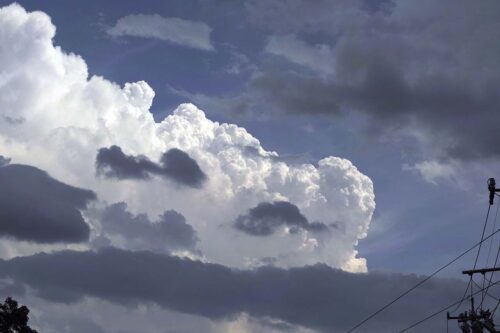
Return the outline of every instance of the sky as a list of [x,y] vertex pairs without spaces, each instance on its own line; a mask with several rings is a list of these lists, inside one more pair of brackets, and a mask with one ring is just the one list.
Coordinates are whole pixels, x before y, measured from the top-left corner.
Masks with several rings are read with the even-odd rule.
[[[301,0],[71,1],[0,1],[0,251],[0,295],[12,295],[31,308],[30,323],[41,332],[153,333],[208,332],[343,332],[480,240],[488,205],[487,178],[497,176],[500,164],[498,105],[500,101],[500,5],[499,1],[363,0]],[[356,330],[360,332],[398,331],[439,308],[459,300],[465,287],[460,271],[472,267],[475,253],[470,253],[392,308]],[[414,333],[445,329],[446,321],[443,314],[413,329]],[[479,265],[491,265],[497,239],[484,244]],[[492,206],[487,234],[495,229],[497,206]]]

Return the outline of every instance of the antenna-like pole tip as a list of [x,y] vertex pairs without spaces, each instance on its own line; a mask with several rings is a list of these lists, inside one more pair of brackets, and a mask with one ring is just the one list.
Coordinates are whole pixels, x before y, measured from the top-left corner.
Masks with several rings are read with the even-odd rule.
[[488,184],[489,196],[489,204],[492,205],[493,205],[495,192],[496,190],[496,182],[494,178],[489,178],[487,184]]

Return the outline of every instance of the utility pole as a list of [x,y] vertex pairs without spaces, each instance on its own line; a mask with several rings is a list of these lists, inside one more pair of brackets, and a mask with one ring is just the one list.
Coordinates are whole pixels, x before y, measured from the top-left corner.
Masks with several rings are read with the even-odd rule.
[[466,311],[461,313],[457,316],[450,316],[449,311],[447,314],[447,320],[457,320],[460,328],[463,333],[481,333],[485,332],[484,329],[491,333],[496,333],[500,332],[495,329],[495,326],[489,310],[482,310],[478,313],[474,310],[473,305],[474,307],[473,297],[471,300],[472,307],[470,311]]
[[[495,325],[493,321],[492,314],[489,309],[485,310],[481,309],[476,309],[474,303],[474,297],[471,297],[471,310],[461,313],[457,316],[450,316],[449,312],[447,312],[447,320],[457,320],[460,328],[463,333],[482,333],[486,331],[492,333],[496,333],[500,332],[496,330]],[[480,274],[484,275],[489,272],[493,272],[500,271],[500,267],[495,268],[489,268],[470,270],[463,271],[462,273],[468,275],[472,278],[473,274]]]
[[[490,309],[482,310],[482,301],[480,308],[476,309],[474,303],[474,297],[472,297],[472,283],[471,286],[471,295],[470,299],[471,303],[471,307],[469,311],[462,312],[457,316],[450,316],[450,312],[447,312],[447,320],[457,320],[462,333],[482,333],[486,331],[490,333],[500,333],[496,330]],[[497,271],[500,271],[500,267],[493,267],[491,268],[487,268],[468,270],[463,271],[462,274],[470,276],[471,282],[474,274],[482,274],[484,279],[486,279],[485,274],[489,272],[492,274]],[[500,189],[496,189],[496,183],[494,178],[490,178],[487,183],[488,184],[489,198],[489,204],[493,205],[495,193],[500,191]]]
[[[463,333],[483,333],[486,328],[486,332],[495,333],[500,332],[496,330],[491,311],[489,309],[483,310],[481,305],[481,309],[476,309],[474,303],[474,297],[471,296],[471,310],[461,313],[457,316],[450,316],[449,312],[447,312],[447,320],[457,320],[460,328]],[[474,274],[482,274],[484,279],[486,273],[500,271],[500,267],[496,267],[494,268],[488,268],[469,270],[463,271],[462,274],[470,275],[471,280]]]

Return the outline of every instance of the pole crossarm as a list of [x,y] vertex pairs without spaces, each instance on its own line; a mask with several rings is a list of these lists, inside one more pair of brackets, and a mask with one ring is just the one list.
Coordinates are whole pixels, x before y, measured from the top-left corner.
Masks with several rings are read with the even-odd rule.
[[478,273],[483,274],[483,275],[488,272],[493,272],[500,271],[500,267],[495,267],[493,268],[487,268],[468,270],[462,271],[462,274],[471,276]]

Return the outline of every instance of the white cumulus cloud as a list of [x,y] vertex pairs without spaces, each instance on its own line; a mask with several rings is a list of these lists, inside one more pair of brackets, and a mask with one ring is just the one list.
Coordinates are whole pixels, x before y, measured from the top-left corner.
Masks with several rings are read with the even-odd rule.
[[[245,267],[245,263],[272,258],[277,265],[288,267],[321,262],[351,271],[366,271],[366,261],[357,256],[356,243],[366,235],[375,206],[372,181],[347,160],[332,156],[324,158],[316,164],[290,164],[280,160],[279,154],[265,150],[259,141],[243,128],[233,124],[223,124],[207,119],[203,111],[191,104],[182,104],[160,122],[155,122],[149,109],[155,93],[146,82],[128,83],[123,87],[100,76],[89,77],[85,61],[78,55],[67,53],[53,44],[55,28],[46,14],[39,12],[28,13],[20,6],[15,4],[0,9],[0,155],[11,158],[13,163],[30,164],[45,170],[60,181],[95,191],[101,203],[125,202],[132,214],[146,213],[153,222],[165,210],[176,209],[196,231],[199,238],[199,247],[206,260],[236,267]],[[202,189],[181,187],[167,179],[155,178],[145,181],[108,179],[96,176],[95,160],[98,149],[117,144],[127,155],[143,155],[153,161],[158,161],[164,152],[173,148],[181,149],[194,158],[208,178]],[[305,230],[291,233],[284,227],[272,235],[263,238],[245,234],[232,227],[236,218],[258,204],[283,199],[296,205],[309,221],[325,223],[330,231],[318,234]],[[186,44],[209,49],[209,28],[195,24],[196,30],[180,41]],[[195,34],[197,30],[206,32],[204,39]],[[157,22],[175,22],[156,17]],[[9,256],[16,252],[10,247]]]

